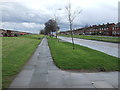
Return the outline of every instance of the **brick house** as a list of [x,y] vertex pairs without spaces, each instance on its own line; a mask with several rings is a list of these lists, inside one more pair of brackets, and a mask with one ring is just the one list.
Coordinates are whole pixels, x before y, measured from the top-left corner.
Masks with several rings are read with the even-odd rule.
[[16,31],[8,30],[2,30],[1,32],[3,33],[0,33],[4,36],[9,37],[13,37],[22,35],[26,35],[30,33]]
[[[108,22],[107,24],[99,25],[95,25],[88,27],[81,28],[79,29],[73,30],[73,34],[76,35],[98,35],[111,36],[120,36],[120,23],[114,24],[115,23],[111,23],[109,24]],[[71,33],[71,31],[67,31],[61,34],[67,35],[70,35]]]
[[114,25],[114,27],[112,27],[112,35],[115,36],[120,36],[120,23],[116,23],[118,24]]
[[3,34],[4,30],[2,29],[0,29],[0,37],[3,37]]

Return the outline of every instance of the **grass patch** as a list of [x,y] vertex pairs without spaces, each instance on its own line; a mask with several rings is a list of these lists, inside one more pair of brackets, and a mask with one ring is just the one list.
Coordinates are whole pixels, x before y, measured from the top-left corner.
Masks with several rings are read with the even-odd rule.
[[2,81],[3,79],[2,84],[3,84],[2,86],[3,88],[7,88],[17,73],[21,70],[23,65],[28,61],[30,57],[33,53],[40,42],[40,41],[42,41],[37,38],[41,38],[44,36],[36,35],[24,35],[26,36],[14,37],[3,37],[2,40]]
[[53,59],[55,63],[59,68],[67,70],[92,70],[97,71],[95,70],[100,71],[116,71],[120,70],[118,68],[118,61],[119,59],[117,58],[106,54],[89,48],[83,46],[77,45],[75,43],[75,50],[72,49],[72,44],[67,42],[58,42],[57,39],[53,38],[54,39],[49,38],[51,39],[48,38],[48,40],[49,44]]
[[[96,36],[92,35],[94,36],[81,35],[73,35],[74,38],[86,39],[91,40],[103,41],[107,42],[120,43],[120,41],[119,37],[110,37],[100,36]],[[70,35],[62,35],[60,36],[71,37],[71,35]]]

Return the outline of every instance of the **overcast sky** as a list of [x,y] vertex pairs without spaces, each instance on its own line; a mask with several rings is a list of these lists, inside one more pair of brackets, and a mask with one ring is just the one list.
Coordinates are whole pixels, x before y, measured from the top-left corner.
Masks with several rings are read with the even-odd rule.
[[[86,25],[90,25],[108,23],[106,22],[113,23],[117,23],[118,21],[118,4],[119,0],[3,0],[1,1],[0,2],[0,7],[2,7],[0,11],[0,16],[2,21],[0,23],[0,28],[14,30],[26,31],[27,32],[37,33],[42,29],[44,29],[44,23],[48,21],[49,19],[54,18],[54,14],[56,14],[57,15],[60,28],[60,32],[61,31],[69,30],[69,25],[67,18],[67,14],[65,8],[69,1],[72,3],[72,9],[75,10],[76,8],[80,10],[81,8],[82,10],[81,14],[78,15],[74,21],[74,28],[78,28],[83,27]],[[60,9],[62,10],[59,10]]]

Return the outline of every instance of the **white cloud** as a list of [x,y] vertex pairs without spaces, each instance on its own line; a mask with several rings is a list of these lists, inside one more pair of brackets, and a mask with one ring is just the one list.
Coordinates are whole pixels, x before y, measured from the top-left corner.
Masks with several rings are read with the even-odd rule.
[[27,28],[33,28],[34,29],[36,27],[40,28],[44,28],[44,25],[42,24],[30,23],[22,23],[23,26]]
[[[4,15],[2,16],[0,16],[3,20],[5,30],[6,29],[19,29],[28,31],[28,30],[33,32],[34,31],[36,32],[41,29],[44,28],[44,23],[48,20],[54,17],[54,13],[56,13],[59,18],[59,22],[62,30],[64,29],[64,30],[69,28],[67,18],[67,14],[65,11],[65,7],[69,1],[69,0],[3,0],[0,6],[2,7],[2,11],[0,15]],[[116,23],[118,19],[118,1],[120,0],[70,0],[73,8],[74,9],[77,7],[82,8],[83,10],[81,14],[77,16],[77,17],[74,22],[74,27],[82,27],[86,25],[87,24],[100,24],[110,22],[114,22]],[[59,11],[58,10],[59,8],[63,9]],[[33,31],[32,30],[33,28]]]
[[35,33],[39,33],[39,32],[43,27],[44,29],[44,25],[43,24],[29,23],[18,23],[6,22],[2,22],[0,28],[5,28],[7,30],[14,30],[12,29],[19,31],[23,31]]

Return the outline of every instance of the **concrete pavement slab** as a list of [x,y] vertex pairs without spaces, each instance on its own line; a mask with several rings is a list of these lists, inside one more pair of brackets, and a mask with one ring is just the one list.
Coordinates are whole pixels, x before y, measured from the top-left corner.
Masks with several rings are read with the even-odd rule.
[[93,81],[104,80],[99,74],[100,73],[86,73],[83,75],[85,75],[87,79]]
[[92,84],[97,88],[113,88],[111,84],[110,86],[110,84],[105,82],[106,81],[96,81]]
[[33,70],[25,70],[21,72],[15,79],[10,86],[10,88],[29,88],[29,84],[33,74]]

